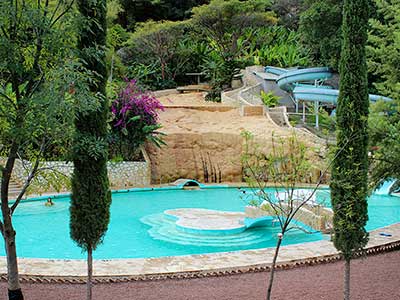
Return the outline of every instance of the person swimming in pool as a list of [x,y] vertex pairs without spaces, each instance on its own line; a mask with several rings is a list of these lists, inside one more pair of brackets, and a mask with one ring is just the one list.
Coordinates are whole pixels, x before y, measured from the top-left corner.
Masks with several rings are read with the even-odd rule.
[[49,197],[46,202],[45,205],[45,206],[49,207],[54,205],[54,203],[50,197]]

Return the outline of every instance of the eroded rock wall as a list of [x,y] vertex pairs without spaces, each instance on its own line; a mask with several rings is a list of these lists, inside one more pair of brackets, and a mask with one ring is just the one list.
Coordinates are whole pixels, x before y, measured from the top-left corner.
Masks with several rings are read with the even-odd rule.
[[190,178],[195,179],[201,182],[206,182],[207,174],[209,181],[237,182],[242,180],[242,170],[240,162],[240,158],[242,151],[242,137],[237,134],[230,134],[224,133],[211,132],[207,133],[174,133],[170,134],[165,138],[166,146],[160,149],[150,146],[146,148],[150,158],[152,167],[152,183],[157,184],[171,182],[179,178]]

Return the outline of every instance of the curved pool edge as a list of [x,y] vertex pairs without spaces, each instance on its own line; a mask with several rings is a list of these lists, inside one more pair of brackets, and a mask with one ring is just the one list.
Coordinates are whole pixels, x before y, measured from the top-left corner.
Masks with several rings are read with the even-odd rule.
[[[270,269],[274,248],[266,248],[262,249],[181,256],[140,259],[122,259],[94,260],[94,269],[95,283],[119,282],[181,278],[194,278],[220,276],[234,274],[266,271]],[[19,268],[22,282],[62,283],[83,283],[86,279],[86,260],[74,260],[19,258]],[[277,263],[277,269],[284,269],[302,266],[326,263],[342,259],[330,241],[323,240],[319,241],[285,246],[281,248]],[[400,249],[400,222],[370,232],[370,239],[366,249],[366,254],[370,255]],[[7,267],[5,257],[0,257],[0,280],[6,280]],[[379,233],[391,234],[391,236],[383,236]]]
[[[131,192],[138,192],[161,191],[180,190],[184,190],[184,186],[180,185],[178,186],[167,184],[162,184],[160,185],[154,185],[142,187],[135,187],[115,189],[111,189],[111,194],[121,194]],[[64,192],[53,192],[38,194],[33,194],[27,195],[27,198],[22,199],[22,202],[41,201],[46,200],[49,198],[55,199],[60,198],[71,197],[71,192],[62,191]],[[211,183],[201,184],[200,189],[210,190],[214,189],[237,188],[249,188],[246,182],[228,182],[226,183]],[[296,188],[313,188],[316,186],[312,184],[301,184]],[[329,189],[329,185],[321,184],[318,189],[322,190],[325,189]],[[274,184],[268,184],[264,187],[274,187]],[[14,203],[15,199],[10,199],[10,203]]]

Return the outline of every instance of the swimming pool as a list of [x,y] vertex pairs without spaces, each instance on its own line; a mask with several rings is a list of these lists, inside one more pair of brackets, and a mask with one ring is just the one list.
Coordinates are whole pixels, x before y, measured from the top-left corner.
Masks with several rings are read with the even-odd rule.
[[[175,223],[162,213],[166,210],[176,208],[202,208],[216,210],[236,212],[243,212],[247,203],[242,196],[242,192],[235,188],[216,188],[212,189],[189,190],[158,189],[153,191],[146,190],[121,193],[114,193],[111,209],[111,221],[103,244],[98,247],[94,254],[94,259],[131,258],[141,258],[184,255],[264,248],[275,246],[278,227],[254,228],[238,234],[222,236],[195,235],[176,230]],[[69,198],[66,196],[54,199],[55,205],[51,207],[46,207],[43,200],[29,201],[21,203],[14,216],[14,222],[17,233],[17,251],[19,257],[42,258],[82,259],[86,257],[69,237]],[[371,230],[395,223],[400,222],[400,198],[388,196],[374,195],[369,198],[369,212],[370,218],[366,229]],[[290,244],[316,241],[330,238],[319,233],[306,234],[298,230],[294,230],[285,235],[284,244]],[[329,199],[329,190],[322,189],[317,192],[318,199]],[[3,240],[0,241],[0,255],[5,255]]]

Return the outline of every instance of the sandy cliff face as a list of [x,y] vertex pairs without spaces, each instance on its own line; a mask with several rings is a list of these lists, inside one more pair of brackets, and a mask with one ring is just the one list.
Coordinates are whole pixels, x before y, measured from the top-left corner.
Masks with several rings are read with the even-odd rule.
[[152,164],[152,179],[153,183],[164,183],[173,181],[178,178],[193,178],[205,183],[208,174],[209,181],[241,181],[241,173],[240,156],[242,148],[242,140],[240,136],[236,134],[227,134],[215,132],[199,133],[181,132],[183,133],[171,133],[165,139],[168,146],[158,149],[151,147],[149,154]]
[[[162,131],[167,134],[164,141],[168,144],[160,149],[150,146],[146,147],[152,163],[152,182],[157,184],[171,182],[178,178],[192,178],[204,182],[208,179],[210,181],[237,182],[242,180],[242,167],[240,161],[244,140],[241,135],[241,131],[249,131],[253,133],[258,143],[265,149],[270,148],[272,133],[276,136],[288,136],[292,134],[292,130],[278,127],[264,116],[254,116],[240,117],[238,109],[232,109],[228,111],[210,111],[182,108],[168,108],[161,115]],[[318,140],[314,140],[313,136],[302,132],[297,132],[299,139],[306,142],[311,147],[320,147]]]

